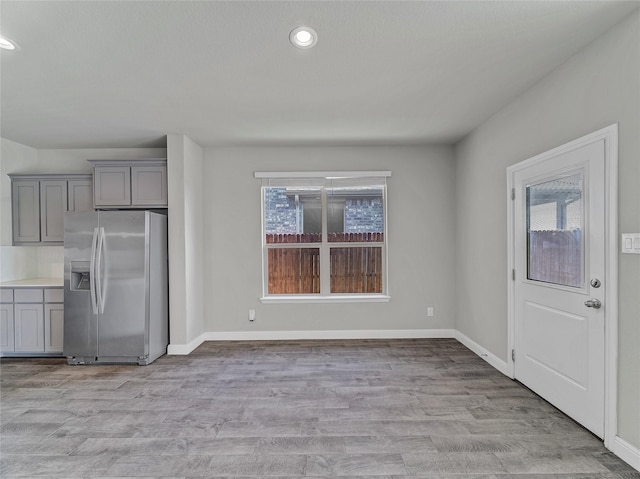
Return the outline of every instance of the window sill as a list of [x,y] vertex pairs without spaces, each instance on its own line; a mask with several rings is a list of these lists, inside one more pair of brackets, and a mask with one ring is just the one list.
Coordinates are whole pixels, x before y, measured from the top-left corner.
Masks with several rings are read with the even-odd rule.
[[276,303],[351,303],[362,302],[373,303],[390,302],[391,296],[379,294],[370,294],[368,295],[338,295],[330,296],[308,295],[278,295],[263,297],[260,298],[261,303],[265,304]]

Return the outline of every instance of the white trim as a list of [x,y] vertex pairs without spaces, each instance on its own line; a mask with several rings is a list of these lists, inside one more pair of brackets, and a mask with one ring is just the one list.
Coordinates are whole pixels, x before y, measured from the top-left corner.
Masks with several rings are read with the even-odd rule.
[[[325,242],[331,248],[362,248],[363,246],[370,247],[384,247],[385,242]],[[316,248],[323,243],[317,242],[315,243],[266,243],[267,249],[276,249],[299,248]]]
[[327,179],[348,178],[373,177],[391,177],[391,171],[317,171],[295,172],[259,172],[254,172],[254,178],[323,178]]
[[450,329],[425,329],[423,330],[325,330],[293,331],[248,331],[214,332],[209,333],[207,340],[216,341],[255,340],[298,340],[331,339],[413,339],[454,338],[454,330]]
[[186,344],[177,344],[173,343],[168,345],[167,352],[168,355],[188,355],[205,341],[207,340],[208,333],[202,333],[201,335]]
[[[330,247],[328,243],[328,213],[329,207],[327,197],[327,189],[326,186],[321,189],[321,243],[319,248],[320,272],[320,295],[326,297],[331,294],[331,268]],[[268,296],[268,284],[265,290],[265,296]],[[384,219],[387,213],[383,211],[383,217]],[[343,211],[343,218],[344,218],[346,207]],[[304,222],[304,209],[302,213]],[[384,252],[384,246],[381,251]]]
[[[515,173],[554,156],[562,154],[600,140],[605,140],[605,255],[605,279],[607,287],[605,293],[605,402],[604,445],[612,451],[617,437],[617,393],[618,345],[618,243],[617,239],[618,227],[617,215],[618,205],[617,195],[618,173],[618,125],[614,124],[513,165],[507,168],[507,206],[508,260],[507,264],[508,286],[508,315],[507,332],[508,336],[507,353],[513,349],[515,344],[514,330],[515,318],[515,283],[511,278],[512,271],[515,267],[515,212],[511,192],[515,185]],[[508,376],[514,379],[514,366],[511,356],[507,354]]]
[[459,331],[454,329],[454,338],[480,357],[501,373],[509,377],[509,366],[505,361],[496,356],[474,341]]
[[[605,299],[607,307],[605,311],[605,412],[604,445],[611,450],[617,435],[618,368],[618,252],[618,125],[614,124],[600,132],[605,140],[605,176],[605,203],[605,238],[606,258],[605,279],[607,286],[605,293]],[[637,461],[635,467],[639,469]]]
[[[388,302],[390,298],[388,290],[388,222],[387,187],[386,178],[391,176],[391,171],[348,171],[344,172],[254,172],[254,177],[263,179],[261,192],[262,290],[260,301],[264,303],[324,303],[367,302]],[[271,178],[291,178],[297,179],[302,175],[301,184],[309,183],[309,178],[325,179],[318,187],[321,192],[321,205],[322,237],[320,243],[267,243],[265,228],[265,192],[271,183]],[[366,242],[328,242],[328,218],[327,180],[332,180],[338,178],[346,178],[349,185],[356,178],[365,178],[385,178],[378,186],[382,188],[383,194],[383,219],[384,241]],[[364,247],[376,247],[381,249],[383,269],[382,274],[382,291],[378,293],[367,294],[331,293],[330,269],[330,253],[332,248],[361,248]],[[319,294],[289,295],[272,295],[268,293],[269,278],[268,253],[270,249],[298,249],[301,248],[311,248],[319,250],[319,259],[320,285]]]
[[[389,211],[388,206],[388,186],[386,180],[383,192],[383,230],[384,245],[382,249],[384,268],[384,273],[382,277],[382,291],[390,298],[389,275],[388,273],[389,269],[389,250],[390,252],[389,243],[388,214]],[[390,177],[391,172],[388,172]]]
[[274,303],[342,303],[365,302],[389,302],[391,297],[387,295],[370,294],[368,295],[339,295],[335,294],[326,296],[316,295],[273,295],[260,298],[261,303],[267,304]]
[[507,302],[507,351],[507,376],[512,379],[515,379],[515,372],[514,363],[510,353],[513,349],[515,345],[515,329],[514,325],[515,319],[515,213],[514,180],[514,176],[513,167],[507,167],[507,244],[507,283],[508,287]]
[[624,461],[637,470],[640,471],[640,448],[637,448],[618,436],[616,436],[613,441],[612,447],[610,449],[611,451]]

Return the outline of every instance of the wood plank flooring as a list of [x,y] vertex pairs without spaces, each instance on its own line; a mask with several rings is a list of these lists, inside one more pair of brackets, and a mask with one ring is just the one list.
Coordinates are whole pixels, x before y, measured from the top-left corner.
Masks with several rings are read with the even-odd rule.
[[559,478],[640,479],[640,474],[606,450],[598,439],[525,388],[500,374],[455,340],[350,340],[346,341],[207,342],[189,356],[164,356],[149,366],[67,366],[63,359],[3,359],[0,363],[0,477],[100,478],[349,477],[456,479]]

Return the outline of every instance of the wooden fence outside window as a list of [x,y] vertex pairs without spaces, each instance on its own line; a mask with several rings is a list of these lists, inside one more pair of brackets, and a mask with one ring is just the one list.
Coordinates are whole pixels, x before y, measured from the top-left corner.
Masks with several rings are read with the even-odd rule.
[[529,244],[528,279],[535,280],[556,284],[578,287],[582,286],[582,261],[583,253],[581,233],[580,229],[573,230],[532,230],[529,234]]
[[[311,245],[321,242],[321,234],[267,234],[266,244],[306,244],[310,246],[268,248],[268,294],[320,294],[320,248]],[[382,293],[382,246],[340,246],[330,247],[330,293],[349,293],[353,294]],[[332,233],[328,235],[328,243],[382,243],[384,233]]]

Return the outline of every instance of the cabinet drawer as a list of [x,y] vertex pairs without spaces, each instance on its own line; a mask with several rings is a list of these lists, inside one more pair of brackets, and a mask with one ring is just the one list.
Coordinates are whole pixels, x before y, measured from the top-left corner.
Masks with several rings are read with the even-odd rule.
[[14,303],[42,303],[44,298],[43,295],[43,289],[15,289],[14,294]]
[[12,303],[14,302],[13,295],[13,289],[0,289],[0,303]]
[[44,289],[44,299],[46,303],[63,303],[64,299],[64,290],[61,288],[54,289]]

